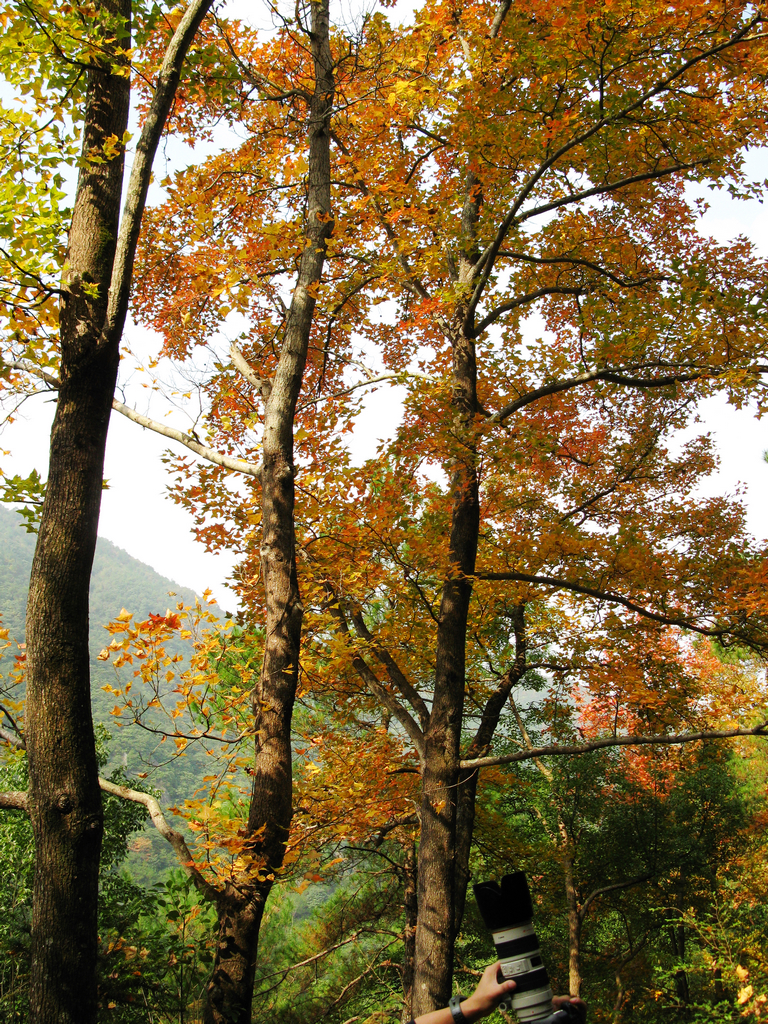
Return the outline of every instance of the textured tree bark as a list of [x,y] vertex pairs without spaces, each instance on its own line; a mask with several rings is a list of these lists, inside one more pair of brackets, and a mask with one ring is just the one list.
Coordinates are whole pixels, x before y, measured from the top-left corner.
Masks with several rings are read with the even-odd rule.
[[262,495],[263,536],[261,558],[266,599],[265,650],[259,682],[254,692],[253,707],[256,740],[248,831],[257,872],[236,880],[230,891],[238,897],[219,902],[219,938],[212,977],[208,985],[205,1015],[206,1024],[249,1024],[260,920],[277,870],[281,867],[292,814],[292,763],[290,737],[292,712],[298,681],[300,643],[303,613],[295,562],[293,425],[296,404],[301,388],[315,304],[314,290],[322,275],[327,242],[333,230],[330,188],[330,118],[334,91],[333,62],[330,50],[328,0],[312,4],[311,44],[315,71],[315,86],[309,112],[309,182],[305,246],[286,323],[280,357],[266,405],[263,448]]
[[444,582],[437,633],[435,679],[433,705],[425,735],[425,756],[422,780],[421,825],[418,870],[418,921],[416,934],[413,1012],[415,1017],[447,1004],[450,997],[455,936],[454,908],[456,871],[456,826],[458,769],[464,695],[466,629],[472,585],[469,578],[474,574],[479,525],[478,481],[472,432],[476,403],[476,369],[474,343],[458,331],[453,342],[453,404],[455,431],[462,443],[457,446],[452,477],[453,504],[449,551],[453,574]]
[[238,1024],[250,1024],[259,929],[263,915],[265,896],[258,886],[246,884],[240,888],[228,881],[217,902],[218,936],[213,974],[208,986],[204,1020],[234,1022]]
[[115,157],[105,158],[104,143],[112,137],[122,141],[128,122],[130,83],[125,53],[130,44],[131,0],[96,0],[92,18],[102,57],[89,65],[83,124],[83,150],[63,276],[60,316],[61,357],[57,407],[51,434],[48,483],[30,581],[27,621],[28,676],[26,734],[30,779],[28,802],[36,846],[30,999],[32,1022],[88,1024],[97,1018],[96,967],[98,875],[102,827],[102,811],[91,715],[88,638],[88,595],[101,499],[105,445],[119,361],[119,346],[128,305],[135,249],[156,149],[177,88],[183,61],[211,0],[191,0],[168,46],[136,151],[122,222],[120,216],[124,163],[121,144]]
[[[60,319],[61,383],[51,436],[48,484],[31,576],[27,620],[28,679],[26,732],[30,775],[29,804],[36,849],[30,1000],[32,1021],[62,1024],[85,1024],[96,1019],[96,923],[102,812],[91,715],[88,637],[88,592],[100,507],[104,451],[119,358],[117,340],[101,343],[117,236],[123,171],[123,154],[100,163],[88,163],[89,152],[100,152],[108,136],[122,138],[128,123],[129,79],[112,73],[108,54],[104,65],[89,68],[83,139],[83,156],[70,231]],[[97,15],[114,27],[121,21],[130,33],[130,0],[104,0],[96,5]],[[118,42],[128,47],[125,35]]]

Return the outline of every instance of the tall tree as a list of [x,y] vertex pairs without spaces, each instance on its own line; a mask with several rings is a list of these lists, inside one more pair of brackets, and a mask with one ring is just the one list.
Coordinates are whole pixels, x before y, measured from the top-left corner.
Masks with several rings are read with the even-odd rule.
[[[447,1002],[454,942],[463,903],[473,803],[463,800],[461,738],[467,699],[481,716],[469,759],[491,741],[500,709],[522,670],[512,659],[482,700],[466,670],[469,647],[482,663],[482,614],[497,602],[534,609],[559,591],[581,596],[597,611],[611,603],[634,617],[726,637],[749,632],[759,647],[765,644],[764,616],[754,599],[760,561],[744,554],[722,518],[699,571],[687,540],[686,516],[713,522],[719,511],[670,506],[663,526],[659,504],[683,479],[662,448],[665,433],[686,421],[691,401],[722,382],[732,393],[737,362],[747,383],[765,372],[760,299],[765,273],[738,244],[722,250],[698,235],[685,183],[741,178],[742,147],[762,136],[764,123],[746,82],[761,88],[761,12],[748,5],[690,10],[689,5],[623,5],[597,10],[569,4],[426,6],[412,31],[396,37],[381,21],[371,27],[370,46],[393,77],[335,127],[356,220],[382,258],[371,267],[401,298],[400,338],[383,355],[392,371],[415,359],[431,376],[406,399],[405,421],[377,485],[359,476],[348,521],[357,523],[358,558],[336,593],[357,634],[389,678],[390,703],[406,704],[423,776],[413,1011],[418,1014]],[[450,481],[447,492],[431,502],[415,496],[414,476],[431,464]],[[405,585],[432,621],[419,636],[429,654],[419,665],[403,592]],[[319,571],[333,575],[333,561],[350,556],[349,526],[335,549],[314,544]],[[523,334],[525,312],[537,309],[551,335],[532,344]],[[622,649],[618,633],[611,643],[613,672],[640,653]],[[407,481],[420,538],[401,521]],[[514,656],[525,656],[525,634],[509,611]],[[572,662],[579,645],[564,621],[555,664],[572,643]],[[724,570],[736,586],[717,595],[711,579]]]
[[[205,1021],[218,1024],[245,1024],[250,1020],[259,933],[267,898],[282,864],[293,811],[291,728],[293,707],[298,687],[303,611],[296,564],[294,421],[313,333],[315,304],[335,226],[331,208],[330,127],[335,93],[335,60],[331,51],[328,3],[324,0],[299,10],[296,28],[287,26],[263,49],[234,25],[226,39],[236,71],[246,84],[247,99],[239,116],[259,138],[258,158],[251,139],[235,154],[225,153],[178,177],[185,186],[194,179],[194,198],[181,194],[182,205],[193,208],[204,224],[210,219],[211,199],[199,185],[211,174],[236,200],[228,222],[232,230],[247,210],[254,235],[246,250],[233,257],[226,284],[211,295],[208,245],[195,220],[168,218],[168,205],[151,217],[143,252],[149,254],[148,285],[157,274],[165,281],[159,295],[147,288],[140,305],[159,304],[167,349],[184,358],[220,315],[220,306],[247,291],[256,313],[255,338],[231,347],[231,366],[249,409],[247,416],[234,418],[235,398],[225,395],[212,408],[213,433],[224,423],[225,453],[189,434],[166,428],[115,401],[114,406],[134,420],[175,438],[216,466],[205,488],[212,502],[232,469],[259,483],[260,495],[247,498],[260,528],[259,571],[249,590],[249,613],[263,638],[261,673],[251,692],[250,719],[243,727],[256,746],[247,766],[251,782],[247,819],[235,844],[240,851],[222,880],[209,881],[191,861],[190,853],[175,834],[165,829],[198,887],[218,908],[218,939],[212,975],[206,991]],[[180,274],[180,290],[170,298],[171,312],[164,308],[167,274],[152,252],[179,226],[189,240],[175,251],[171,273]],[[256,442],[262,459],[257,464],[229,453],[254,428],[262,427]],[[179,627],[178,616],[145,623],[154,644],[162,631]],[[259,186],[266,179],[280,182],[285,192],[278,204],[272,191]],[[129,643],[142,641],[143,628],[122,624]],[[282,302],[280,275],[290,276],[290,304]],[[169,207],[176,204],[181,189],[172,186]],[[145,669],[155,671],[159,655],[156,651]],[[259,290],[252,288],[253,279],[265,281]],[[180,323],[187,331],[168,330]]]
[[98,871],[102,831],[101,799],[91,716],[88,638],[88,591],[97,531],[106,439],[119,362],[119,348],[129,302],[134,256],[155,153],[176,92],[185,55],[212,0],[193,0],[181,14],[164,54],[137,147],[122,216],[121,199],[131,84],[130,58],[132,6],[129,0],[99,0],[91,6],[58,11],[29,4],[13,14],[6,35],[31,40],[38,93],[52,80],[60,102],[52,117],[61,120],[72,93],[83,102],[69,111],[81,126],[82,146],[76,191],[59,290],[35,275],[30,286],[28,269],[6,253],[7,264],[20,275],[19,291],[38,290],[45,305],[55,292],[59,298],[58,335],[52,352],[39,338],[39,323],[28,313],[32,331],[20,332],[16,310],[11,315],[10,351],[4,358],[14,369],[44,372],[52,365],[58,369],[58,398],[51,438],[48,480],[31,577],[27,621],[27,700],[26,739],[29,761],[29,790],[26,800],[35,838],[35,873],[30,1004],[33,1021],[82,1022],[95,1020]]
[[209,986],[204,1020],[210,1024],[249,1024],[259,931],[266,900],[282,862],[291,822],[293,803],[291,733],[292,712],[299,681],[299,657],[303,612],[296,568],[294,454],[294,416],[303,381],[317,292],[334,223],[331,211],[330,120],[334,97],[334,64],[330,49],[328,0],[310,4],[310,23],[304,30],[311,49],[313,87],[307,113],[307,195],[303,221],[303,247],[290,303],[281,332],[279,356],[274,374],[260,386],[264,405],[263,456],[260,475],[262,524],[261,563],[264,592],[264,654],[260,676],[252,696],[255,751],[247,829],[253,859],[250,872],[226,882],[224,892],[218,897],[219,937],[212,979]]

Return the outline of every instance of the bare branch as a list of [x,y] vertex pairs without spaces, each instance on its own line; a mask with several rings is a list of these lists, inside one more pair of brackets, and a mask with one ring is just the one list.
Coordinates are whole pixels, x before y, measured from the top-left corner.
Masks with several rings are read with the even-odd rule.
[[694,732],[696,733],[617,736],[608,737],[582,744],[570,745],[548,745],[521,751],[514,754],[479,758],[460,762],[460,768],[481,768],[507,764],[544,757],[553,756],[578,755],[605,748],[620,746],[665,745],[678,745],[701,740],[726,739],[743,736],[768,736],[768,720],[760,725],[749,729],[717,730]]
[[99,778],[99,785],[104,792],[117,797],[144,805],[149,812],[152,822],[160,833],[171,845],[182,868],[201,894],[211,901],[216,902],[220,892],[206,880],[194,863],[194,859],[182,835],[169,826],[157,800],[149,794],[128,788]]
[[255,373],[233,341],[230,346],[230,353],[232,358],[232,362],[235,367],[247,381],[253,385],[261,395],[265,403],[268,400],[271,393],[271,383],[268,379],[260,377]]
[[18,749],[26,749],[26,745],[23,739],[18,735],[0,727],[0,740]]
[[12,809],[21,810],[28,813],[28,806],[27,793],[24,791],[8,791],[4,792],[0,792],[0,809]]
[[[180,443],[205,460],[234,472],[242,473],[259,479],[261,472],[261,464],[254,464],[224,455],[198,441],[195,437],[180,430],[166,425],[141,414],[113,398],[112,408],[127,418],[145,428],[153,431]],[[7,364],[13,368],[27,372],[45,382],[51,389],[58,390],[60,386],[59,380],[27,360],[16,360]]]
[[115,399],[111,402],[113,409],[132,421],[144,427],[176,441],[182,444],[206,461],[219,465],[231,471],[241,473],[259,479],[261,474],[261,464],[254,464],[224,455],[201,443],[193,437],[176,428],[170,427],[143,415]]
[[60,386],[59,380],[30,361],[24,359],[20,359],[4,363],[0,360],[0,365],[4,365],[27,373],[43,381],[53,390],[58,390]]

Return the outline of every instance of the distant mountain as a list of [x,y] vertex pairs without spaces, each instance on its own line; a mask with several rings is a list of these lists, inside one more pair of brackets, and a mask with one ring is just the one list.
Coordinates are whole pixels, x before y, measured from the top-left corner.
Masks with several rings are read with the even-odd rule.
[[[150,612],[160,614],[181,599],[186,604],[194,603],[195,595],[191,589],[179,586],[101,536],[97,544],[90,589],[90,621],[91,643],[98,653],[107,637],[102,627],[125,608],[139,618],[145,618]],[[3,625],[14,639],[23,641],[28,585],[36,537],[26,532],[23,521],[17,513],[0,506],[0,609]],[[177,595],[170,598],[169,591]]]
[[[185,758],[168,760],[166,747],[160,745],[158,736],[135,728],[119,728],[110,714],[115,702],[101,687],[106,683],[115,684],[115,672],[111,663],[98,662],[97,655],[110,639],[103,627],[126,607],[138,619],[145,619],[149,613],[161,614],[181,600],[187,605],[195,603],[193,590],[179,586],[107,540],[98,538],[90,589],[90,619],[91,685],[94,719],[111,734],[109,746],[111,755],[105,774],[120,763],[130,774],[149,772],[148,782],[157,788],[166,807],[192,797],[208,765],[205,752],[191,746]],[[26,532],[23,521],[18,514],[0,505],[0,615],[13,640],[23,642],[28,587],[36,537]],[[151,885],[175,862],[164,840],[150,826],[140,847],[143,852],[131,854],[130,865],[138,880]],[[214,612],[224,617],[217,607]]]

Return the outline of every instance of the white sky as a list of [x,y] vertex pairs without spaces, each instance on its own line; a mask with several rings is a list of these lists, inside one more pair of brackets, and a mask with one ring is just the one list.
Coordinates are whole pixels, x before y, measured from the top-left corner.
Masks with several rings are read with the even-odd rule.
[[[209,587],[222,607],[233,611],[237,602],[225,582],[234,562],[225,554],[210,554],[191,537],[192,518],[164,497],[166,475],[159,455],[174,444],[152,432],[143,430],[116,413],[112,416],[105,472],[110,487],[103,495],[100,534],[177,583],[200,592]],[[768,537],[768,466],[762,456],[768,445],[768,420],[760,422],[747,411],[738,412],[716,398],[702,406],[703,429],[713,432],[721,457],[721,472],[708,483],[707,492],[733,492],[740,488],[748,507],[750,529],[760,538]],[[48,436],[54,407],[50,400],[35,398],[23,407],[15,423],[0,435],[1,464],[5,473],[26,475],[35,467],[46,477]],[[736,203],[722,192],[706,194],[711,207],[704,219],[704,230],[722,242],[744,233],[754,241],[763,255],[768,255],[768,209],[756,202]],[[354,455],[361,460],[374,452],[378,441],[393,432],[399,418],[399,406],[384,388],[371,396],[352,443]],[[768,178],[768,154],[759,153],[749,159],[750,169],[756,178]],[[128,340],[141,348],[143,340],[133,326],[128,328]],[[166,420],[186,430],[188,422],[170,417]]]

